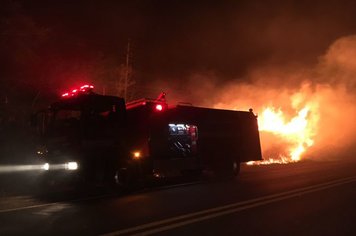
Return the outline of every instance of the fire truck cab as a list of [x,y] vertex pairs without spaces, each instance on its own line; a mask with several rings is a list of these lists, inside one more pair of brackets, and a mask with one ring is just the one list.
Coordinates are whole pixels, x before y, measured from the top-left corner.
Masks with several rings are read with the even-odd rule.
[[87,85],[75,90],[70,93],[63,94],[61,99],[51,104],[49,108],[41,111],[36,114],[37,122],[36,126],[40,135],[37,153],[39,158],[43,164],[43,183],[52,184],[67,182],[107,182],[112,180],[119,165],[123,165],[124,160],[120,157],[127,156],[128,152],[126,148],[126,109],[124,99],[112,96],[106,96],[95,94],[90,87]]

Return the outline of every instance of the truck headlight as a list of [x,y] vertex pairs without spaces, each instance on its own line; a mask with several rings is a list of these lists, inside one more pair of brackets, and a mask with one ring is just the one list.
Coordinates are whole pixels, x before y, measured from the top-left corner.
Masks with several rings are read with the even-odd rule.
[[41,169],[46,170],[46,171],[49,170],[49,163],[46,163],[42,165]]
[[65,168],[68,170],[77,170],[78,168],[78,163],[76,162],[69,162],[65,164]]

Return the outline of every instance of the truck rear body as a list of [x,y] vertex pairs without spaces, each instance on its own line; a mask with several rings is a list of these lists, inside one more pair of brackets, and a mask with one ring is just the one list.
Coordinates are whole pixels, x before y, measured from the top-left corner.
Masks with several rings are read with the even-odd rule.
[[156,103],[145,102],[147,104],[127,110],[130,131],[132,131],[133,140],[137,141],[132,149],[138,150],[142,150],[143,159],[151,159],[154,171],[160,175],[170,176],[189,171],[222,168],[226,164],[226,160],[236,160],[240,163],[249,161],[262,159],[261,152],[257,121],[257,117],[251,112],[223,110],[188,106],[178,106],[170,108],[166,107],[162,110],[155,110]]

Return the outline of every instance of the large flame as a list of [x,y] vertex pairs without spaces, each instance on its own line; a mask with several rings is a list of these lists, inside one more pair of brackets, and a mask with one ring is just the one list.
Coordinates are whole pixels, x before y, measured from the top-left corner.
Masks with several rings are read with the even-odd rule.
[[[260,133],[270,133],[278,139],[284,141],[284,148],[288,151],[285,153],[278,153],[277,156],[269,157],[264,157],[264,161],[253,162],[248,162],[249,165],[258,164],[269,164],[278,163],[282,164],[300,161],[306,150],[314,144],[314,137],[316,132],[318,119],[317,106],[311,102],[310,102],[300,109],[296,111],[296,115],[288,119],[288,117],[280,108],[270,107],[265,107],[260,114],[258,120]],[[262,138],[262,145],[264,140]]]

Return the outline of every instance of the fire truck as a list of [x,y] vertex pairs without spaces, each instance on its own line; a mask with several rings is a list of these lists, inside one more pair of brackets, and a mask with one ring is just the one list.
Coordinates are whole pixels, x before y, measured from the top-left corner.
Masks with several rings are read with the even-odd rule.
[[42,168],[46,181],[53,183],[65,180],[73,181],[77,183],[88,182],[102,182],[121,186],[125,186],[150,179],[165,179],[178,176],[191,175],[210,173],[217,176],[236,176],[240,170],[240,163],[262,159],[257,121],[257,117],[252,110],[246,111],[236,111],[197,107],[190,104],[179,104],[175,106],[167,106],[164,92],[156,99],[141,99],[126,103],[123,98],[100,95],[93,92],[93,86],[85,85],[68,93],[63,94],[61,99],[51,105],[48,109],[38,112],[36,116],[36,126],[41,136],[41,141],[37,152],[42,162]]

